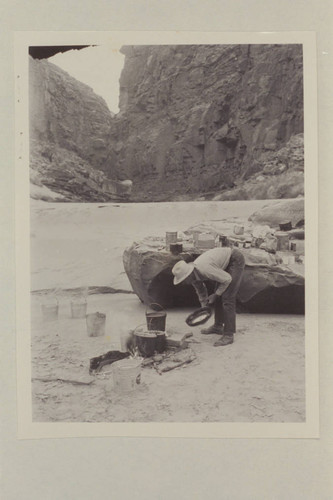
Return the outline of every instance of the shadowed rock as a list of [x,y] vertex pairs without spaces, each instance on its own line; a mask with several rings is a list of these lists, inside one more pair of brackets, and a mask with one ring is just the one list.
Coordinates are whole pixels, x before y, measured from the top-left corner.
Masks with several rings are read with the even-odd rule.
[[[245,257],[246,266],[237,299],[238,310],[250,312],[273,313],[285,313],[304,314],[304,265],[296,264],[291,267],[280,265],[277,257],[257,248],[241,249]],[[143,303],[148,303],[156,302],[166,308],[177,307],[198,307],[199,303],[193,287],[183,285],[173,286],[172,266],[179,260],[193,261],[199,254],[191,248],[184,248],[185,252],[179,256],[174,256],[161,247],[162,241],[146,239],[142,242],[134,244],[125,251],[123,257],[124,267],[133,289]],[[212,292],[215,285],[211,282],[207,282],[208,292]]]

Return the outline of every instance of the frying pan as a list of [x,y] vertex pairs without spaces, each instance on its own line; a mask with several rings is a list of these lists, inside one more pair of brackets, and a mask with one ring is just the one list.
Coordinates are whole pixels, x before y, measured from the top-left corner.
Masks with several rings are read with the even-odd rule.
[[206,306],[207,307],[202,307],[196,310],[187,317],[185,321],[186,321],[187,325],[191,326],[192,327],[200,325],[206,323],[211,316],[212,314],[212,310],[211,308]]

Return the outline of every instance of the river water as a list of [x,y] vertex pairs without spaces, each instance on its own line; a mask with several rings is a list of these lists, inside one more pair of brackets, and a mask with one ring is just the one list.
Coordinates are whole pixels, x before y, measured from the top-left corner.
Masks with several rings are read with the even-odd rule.
[[100,204],[92,203],[49,203],[31,200],[31,287],[33,291],[44,289],[66,289],[93,286],[106,286],[130,290],[131,288],[123,268],[122,255],[125,248],[147,236],[164,236],[166,231],[183,231],[194,225],[225,220],[245,220],[255,211],[275,200],[227,201],[208,201],[194,202],[125,204],[107,203]]

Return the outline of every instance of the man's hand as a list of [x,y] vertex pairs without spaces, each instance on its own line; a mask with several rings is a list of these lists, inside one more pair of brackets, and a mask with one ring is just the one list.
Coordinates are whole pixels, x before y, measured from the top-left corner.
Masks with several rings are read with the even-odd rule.
[[207,304],[208,306],[212,306],[215,302],[217,298],[217,295],[214,293],[210,295],[207,300]]

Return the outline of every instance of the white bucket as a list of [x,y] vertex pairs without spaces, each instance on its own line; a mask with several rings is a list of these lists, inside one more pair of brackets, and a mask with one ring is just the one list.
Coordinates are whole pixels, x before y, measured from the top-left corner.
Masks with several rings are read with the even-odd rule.
[[45,302],[41,304],[42,315],[44,320],[48,321],[49,320],[54,320],[58,318],[59,305],[57,300],[55,299],[56,300],[45,301]]
[[113,373],[114,389],[118,392],[129,392],[134,390],[141,381],[141,360],[135,359],[126,359],[113,363]]
[[102,313],[96,312],[97,313],[88,314],[86,317],[87,330],[88,336],[92,337],[103,336],[105,333],[105,329],[106,315]]
[[86,316],[87,307],[87,303],[85,299],[73,299],[71,302],[71,312],[72,318],[85,318]]

